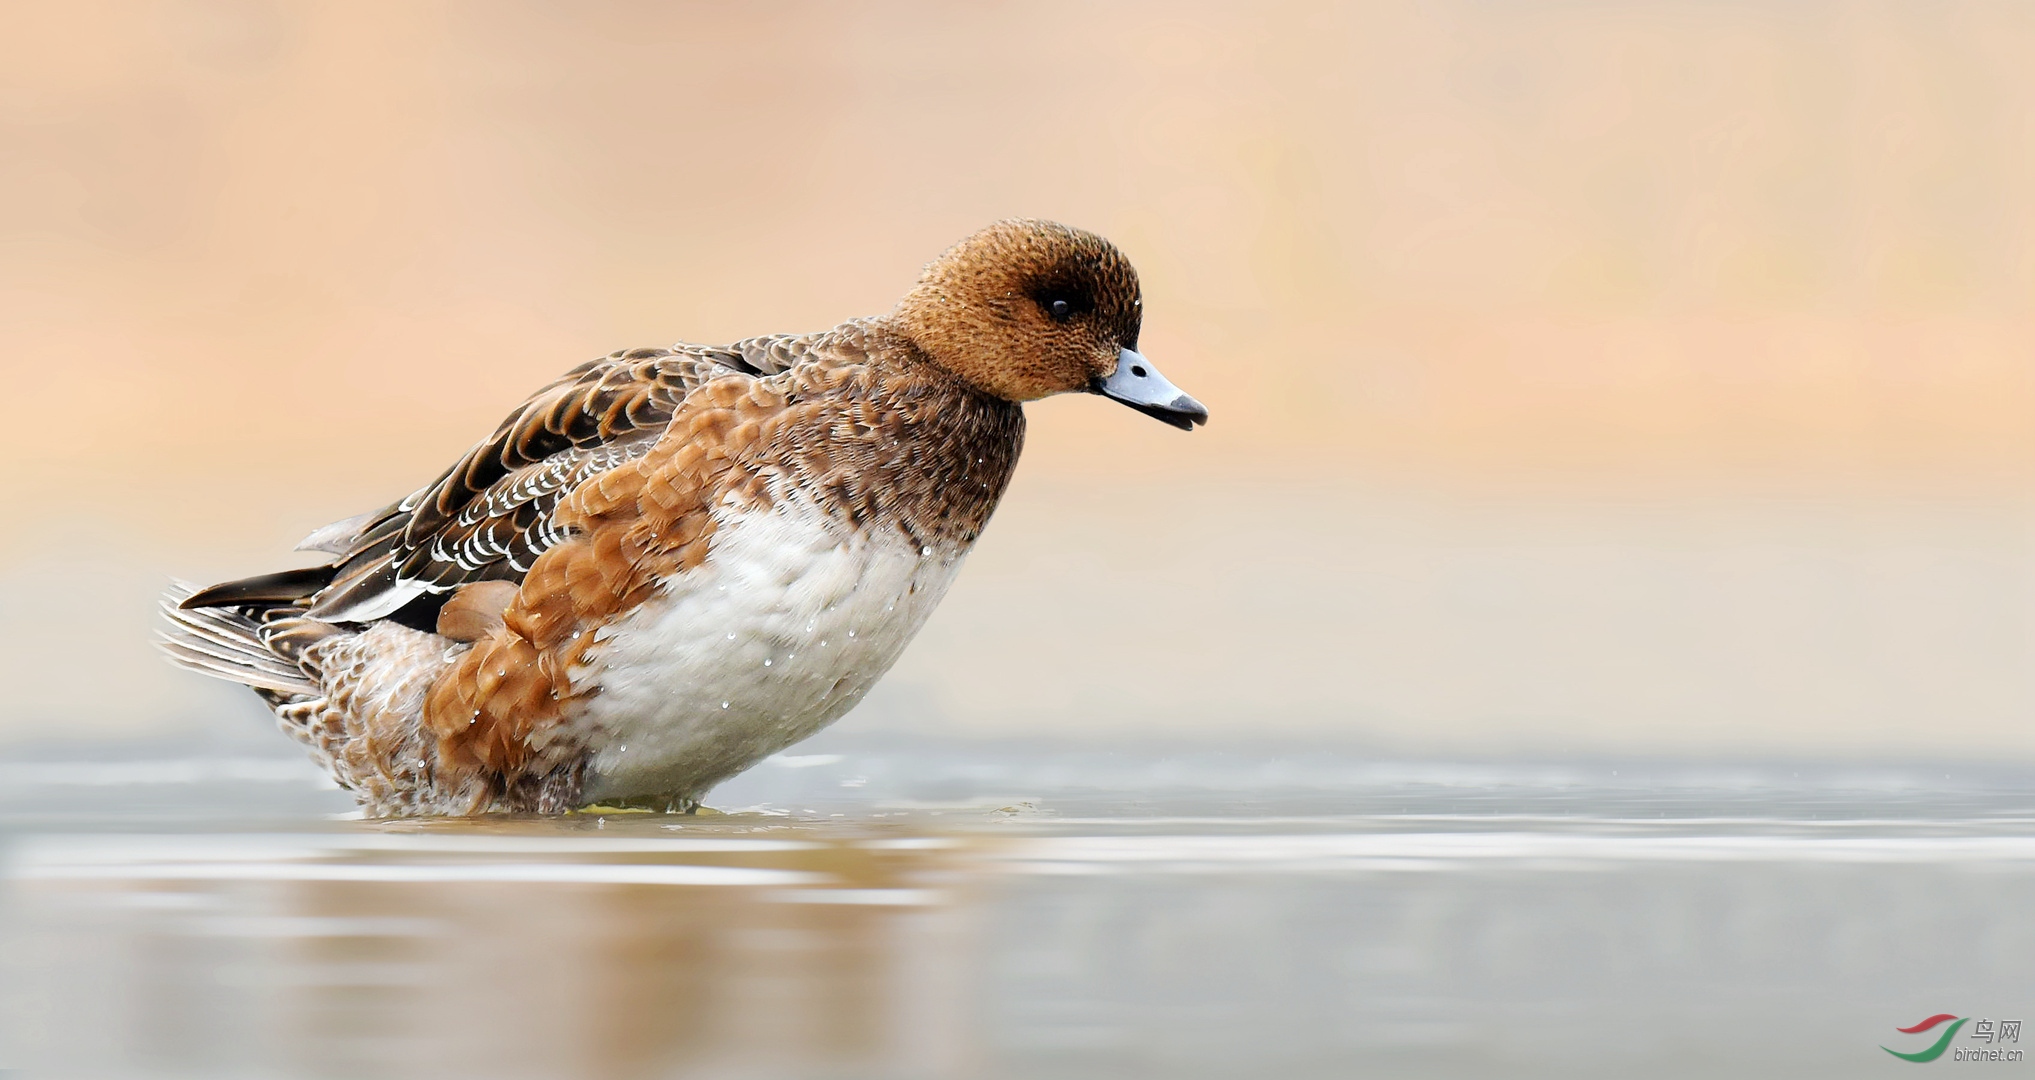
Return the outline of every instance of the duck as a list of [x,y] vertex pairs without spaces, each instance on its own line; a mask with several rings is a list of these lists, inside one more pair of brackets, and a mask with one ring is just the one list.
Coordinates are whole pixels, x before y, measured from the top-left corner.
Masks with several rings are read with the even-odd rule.
[[975,233],[938,256],[888,315],[851,319],[823,332],[618,351],[576,367],[536,392],[433,481],[392,504],[315,530],[299,547],[327,561],[201,588],[176,581],[164,595],[159,647],[178,667],[248,686],[369,817],[559,814],[594,805],[693,813],[712,787],[820,730],[852,709],[898,658],[941,600],[1006,490],[1025,439],[1025,404],[1068,392],[1101,395],[1185,431],[1207,422],[1207,408],[1168,381],[1138,349],[1142,315],[1140,280],[1128,257],[1100,235],[1047,220],[1009,219]]

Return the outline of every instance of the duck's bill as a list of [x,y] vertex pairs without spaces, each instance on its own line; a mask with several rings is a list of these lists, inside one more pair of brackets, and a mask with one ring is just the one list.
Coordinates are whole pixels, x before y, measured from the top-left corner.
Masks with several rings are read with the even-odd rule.
[[1108,397],[1185,431],[1208,421],[1208,411],[1202,404],[1172,384],[1144,357],[1136,351],[1123,349],[1116,370],[1111,376],[1094,380],[1090,388],[1092,392]]

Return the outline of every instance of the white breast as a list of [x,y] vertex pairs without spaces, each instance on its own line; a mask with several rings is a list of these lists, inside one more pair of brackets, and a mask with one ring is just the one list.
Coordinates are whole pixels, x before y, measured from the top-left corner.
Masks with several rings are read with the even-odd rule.
[[574,671],[575,690],[599,686],[584,719],[595,741],[583,796],[590,802],[648,796],[702,797],[714,784],[814,732],[847,712],[892,664],[944,595],[966,550],[915,549],[901,537],[851,533],[803,499],[788,498],[773,509],[720,509],[711,553],[700,566],[667,582],[662,593],[598,635],[585,667]]

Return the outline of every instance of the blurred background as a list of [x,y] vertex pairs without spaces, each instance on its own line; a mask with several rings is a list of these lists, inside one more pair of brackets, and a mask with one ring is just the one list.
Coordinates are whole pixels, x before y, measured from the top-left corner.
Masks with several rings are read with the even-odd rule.
[[[8,466],[0,576],[0,1065],[50,1076],[827,1077],[1862,1076],[1935,1037],[1895,1033],[1925,1016],[2024,1018],[2035,939],[2035,147],[2035,7],[2013,0],[827,3],[77,1],[0,7],[0,459]],[[1017,482],[947,601],[878,691],[839,725],[717,790],[720,815],[428,823],[357,822],[244,690],[170,670],[150,648],[155,598],[171,575],[207,582],[294,565],[298,537],[418,487],[555,373],[616,348],[816,329],[887,309],[940,250],[995,218],[1050,216],[1114,238],[1143,273],[1146,353],[1214,412],[1190,437],[1091,396],[1037,403]]]
[[1019,481],[943,610],[847,730],[1102,738],[1331,738],[1406,752],[2028,757],[2035,752],[2035,500],[2035,12],[2017,2],[1024,4],[279,3],[127,0],[9,7],[0,50],[0,358],[11,404],[0,432],[13,525],[0,540],[0,741],[166,737],[266,726],[250,696],[168,670],[147,644],[154,594],[170,574],[206,581],[284,566],[301,534],[411,491],[554,373],[616,347],[808,330],[887,309],[942,247],[999,216],[1049,216],[1108,234],[1131,254],[1146,282],[1146,351],[1215,415],[1190,438],[1088,397],[1037,404]]

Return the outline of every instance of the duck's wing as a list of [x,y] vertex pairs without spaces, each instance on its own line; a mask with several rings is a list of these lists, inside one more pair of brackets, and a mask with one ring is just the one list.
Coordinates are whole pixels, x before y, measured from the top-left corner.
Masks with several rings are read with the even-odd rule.
[[581,365],[534,394],[436,480],[391,506],[319,529],[300,546],[337,555],[332,564],[216,585],[183,600],[182,607],[289,604],[318,621],[360,623],[388,617],[421,598],[447,593],[473,581],[521,581],[537,556],[563,538],[552,517],[561,498],[589,478],[648,453],[688,393],[715,379],[764,377],[785,371],[803,356],[805,339],[784,335],[746,340],[727,347],[682,346],[621,352]]

